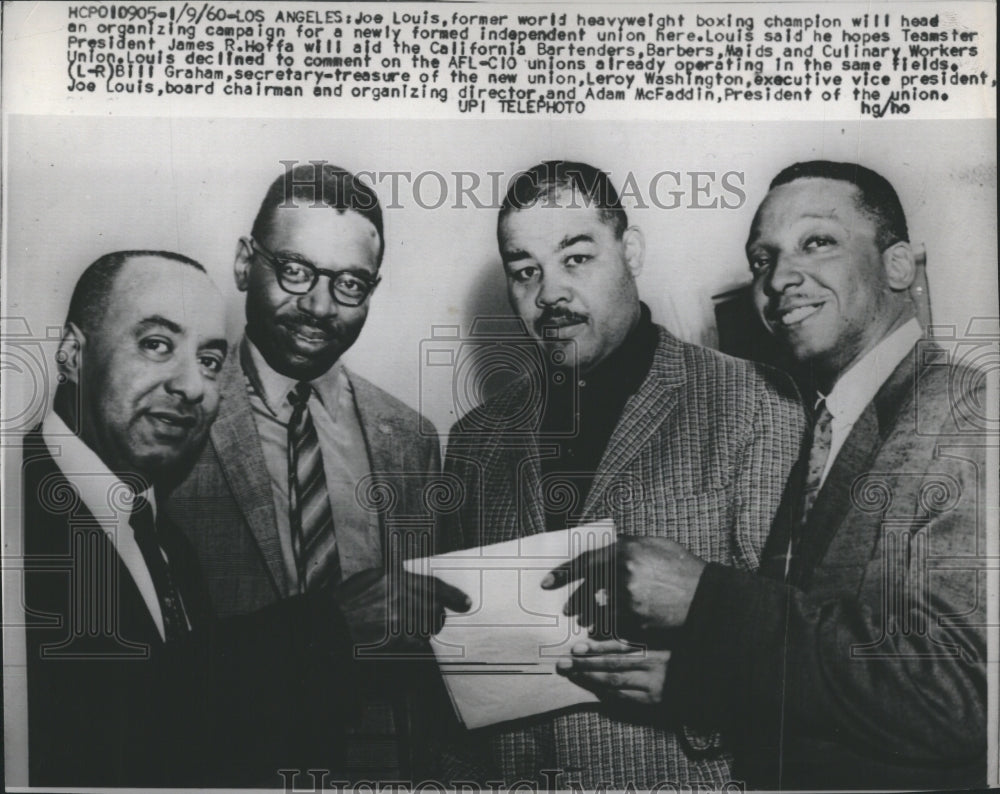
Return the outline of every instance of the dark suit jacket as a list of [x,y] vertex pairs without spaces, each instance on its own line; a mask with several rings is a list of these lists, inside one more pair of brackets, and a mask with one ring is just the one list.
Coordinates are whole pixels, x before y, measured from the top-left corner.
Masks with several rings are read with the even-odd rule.
[[[794,385],[777,371],[680,341],[661,328],[650,372],[629,400],[604,452],[588,494],[572,509],[571,524],[612,517],[618,532],[674,538],[702,557],[747,569],[755,568],[788,475],[797,457],[806,421]],[[679,737],[680,723],[664,720],[652,708],[624,712],[595,704],[569,714],[550,715],[483,733],[490,734],[492,773],[512,781],[521,777],[537,777],[543,768],[565,770],[556,785],[578,783],[585,788],[650,788],[667,781],[684,784],[700,781],[720,788],[729,777],[728,758],[701,736]],[[540,397],[529,382],[519,381],[462,419],[451,432],[445,466],[446,474],[461,480],[467,497],[449,525],[449,541],[454,548],[493,543],[545,531],[544,493],[560,498],[560,491],[541,481],[540,457],[552,443],[529,431],[508,431],[509,418],[540,414]]]
[[964,788],[985,785],[986,701],[985,487],[984,446],[985,377],[948,364],[944,350],[921,341],[893,373],[859,419],[839,453],[809,515],[787,584],[783,583],[784,558],[800,487],[789,488],[767,546],[760,576],[716,565],[706,568],[667,676],[667,709],[690,720],[729,727],[738,742],[736,773],[757,788]]
[[33,786],[139,786],[283,784],[277,769],[335,761],[329,747],[316,747],[310,737],[328,730],[325,725],[356,706],[347,629],[331,598],[298,598],[253,616],[215,621],[193,551],[178,529],[161,520],[160,535],[194,630],[186,640],[164,645],[136,585],[108,537],[59,468],[37,430],[26,436],[23,461],[26,637],[27,654],[30,782]]
[[[193,470],[168,496],[163,508],[183,528],[201,563],[214,609],[222,617],[252,612],[284,599],[289,592],[278,534],[271,484],[238,356],[228,357],[221,383],[222,403],[207,444]],[[405,559],[432,553],[435,495],[441,485],[439,441],[434,427],[416,412],[361,377],[348,373],[367,449],[371,475],[355,487],[360,507],[377,518],[383,554]],[[441,685],[433,665],[410,663],[397,670],[398,689],[392,690],[382,663],[366,659],[357,666],[368,673],[358,710],[346,717],[331,742],[344,746],[344,730],[352,735],[346,766],[335,771],[350,780],[410,777],[424,754],[409,727],[414,704],[406,704],[414,688],[428,693]],[[442,696],[421,707],[451,709]]]

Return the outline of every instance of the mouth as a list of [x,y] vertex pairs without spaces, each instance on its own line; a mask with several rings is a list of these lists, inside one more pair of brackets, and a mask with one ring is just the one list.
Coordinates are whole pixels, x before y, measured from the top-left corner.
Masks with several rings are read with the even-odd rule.
[[158,410],[149,412],[147,416],[158,435],[169,437],[179,437],[187,435],[197,424],[196,416],[169,411]]
[[306,347],[323,347],[335,340],[335,336],[325,330],[313,326],[288,324],[284,326],[292,339],[299,344]]
[[790,307],[781,307],[771,312],[771,319],[773,324],[780,328],[793,328],[800,325],[820,311],[825,302],[821,302],[800,304]]
[[577,315],[572,316],[564,316],[544,318],[536,324],[542,338],[563,338],[575,328],[586,325],[587,318]]

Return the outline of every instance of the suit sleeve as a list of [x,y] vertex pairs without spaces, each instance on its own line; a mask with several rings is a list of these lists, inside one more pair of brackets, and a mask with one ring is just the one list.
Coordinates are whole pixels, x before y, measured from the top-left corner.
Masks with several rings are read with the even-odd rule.
[[[780,747],[782,736],[810,735],[850,745],[858,751],[892,757],[900,761],[959,763],[981,757],[985,750],[986,713],[985,616],[977,614],[985,602],[984,578],[975,570],[985,539],[977,504],[982,495],[982,448],[968,451],[965,460],[939,455],[922,477],[921,490],[929,499],[914,508],[917,517],[899,532],[884,524],[865,567],[859,589],[834,598],[819,598],[793,586],[713,563],[705,569],[668,671],[665,705],[689,722],[720,726]],[[945,496],[940,491],[941,482],[955,488]]]
[[159,711],[165,716],[168,742],[148,745],[161,747],[175,745],[176,757],[184,757],[193,781],[213,783],[276,781],[277,769],[303,764],[332,763],[333,738],[358,709],[358,673],[352,660],[352,645],[347,624],[332,598],[323,593],[283,600],[256,613],[223,619],[204,631],[193,632],[186,641],[166,644],[157,663],[152,689],[160,696]]

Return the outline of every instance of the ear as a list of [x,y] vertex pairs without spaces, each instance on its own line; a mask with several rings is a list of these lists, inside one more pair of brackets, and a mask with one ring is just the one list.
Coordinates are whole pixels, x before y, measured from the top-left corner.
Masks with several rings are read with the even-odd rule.
[[894,244],[882,252],[883,265],[889,287],[895,291],[902,291],[907,289],[911,286],[916,274],[915,260],[911,245],[907,242],[901,241]]
[[253,255],[253,250],[249,237],[243,237],[238,241],[234,260],[234,277],[237,289],[243,293],[248,289],[249,273]]
[[622,240],[624,248],[625,260],[630,273],[634,277],[638,276],[642,269],[644,263],[645,247],[645,243],[644,236],[640,228],[636,226],[630,226],[623,232]]
[[56,359],[60,381],[79,384],[82,364],[83,350],[86,340],[85,336],[78,326],[71,322],[67,322],[56,355]]

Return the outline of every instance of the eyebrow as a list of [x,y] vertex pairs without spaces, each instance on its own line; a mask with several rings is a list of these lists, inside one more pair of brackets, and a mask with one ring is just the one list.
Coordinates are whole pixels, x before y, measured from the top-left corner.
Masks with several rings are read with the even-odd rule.
[[[842,223],[842,222],[834,209],[826,213],[805,213],[794,220],[793,223],[803,219],[832,220]],[[755,224],[751,230],[744,248],[748,248],[757,243],[761,237],[759,226]]]
[[[181,335],[185,333],[183,327],[177,323],[160,315],[152,315],[139,321],[136,327],[136,332],[141,333],[152,328],[164,328],[177,335]],[[219,350],[224,354],[228,352],[228,342],[222,338],[211,339],[199,346],[199,349],[208,349]]]
[[581,242],[594,242],[593,237],[586,234],[581,234],[571,237],[565,237],[559,242],[558,249],[561,250]]
[[[594,243],[593,237],[587,234],[580,234],[570,237],[565,237],[557,244],[557,250],[563,250],[572,246],[578,243]],[[501,251],[501,258],[505,264],[520,260],[532,258],[528,252],[518,249],[508,251]]]
[[153,327],[162,327],[178,335],[184,332],[182,327],[177,323],[160,315],[152,315],[141,320],[136,324],[136,331],[141,332]]
[[529,253],[520,249],[515,249],[508,251],[501,251],[501,258],[504,264],[508,264],[517,261],[531,258]]

